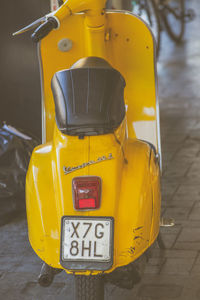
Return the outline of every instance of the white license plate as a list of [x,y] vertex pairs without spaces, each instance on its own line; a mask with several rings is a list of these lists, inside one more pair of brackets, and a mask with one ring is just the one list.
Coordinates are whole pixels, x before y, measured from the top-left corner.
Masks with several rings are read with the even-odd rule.
[[111,254],[112,244],[112,218],[89,218],[67,217],[63,217],[62,236],[62,259],[65,261],[73,260],[74,261],[97,261],[102,262],[111,260],[112,252]]

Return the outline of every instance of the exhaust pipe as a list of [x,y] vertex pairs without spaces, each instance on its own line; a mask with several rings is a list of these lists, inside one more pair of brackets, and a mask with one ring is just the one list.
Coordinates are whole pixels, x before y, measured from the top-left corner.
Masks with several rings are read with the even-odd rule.
[[61,272],[63,270],[61,269],[57,269],[53,268],[45,263],[43,263],[40,274],[38,278],[38,283],[43,287],[49,287],[52,283],[55,275]]

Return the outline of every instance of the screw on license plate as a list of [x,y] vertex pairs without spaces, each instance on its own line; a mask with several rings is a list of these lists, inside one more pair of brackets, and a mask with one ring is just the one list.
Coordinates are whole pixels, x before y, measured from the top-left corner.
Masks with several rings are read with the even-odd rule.
[[106,225],[109,225],[109,222],[106,222]]

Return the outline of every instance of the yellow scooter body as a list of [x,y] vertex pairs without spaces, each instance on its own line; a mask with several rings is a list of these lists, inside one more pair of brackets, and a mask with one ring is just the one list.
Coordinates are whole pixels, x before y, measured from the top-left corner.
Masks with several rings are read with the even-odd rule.
[[[63,268],[60,263],[61,222],[62,216],[75,216],[112,217],[114,221],[114,233],[113,264],[105,272],[110,272],[118,267],[129,264],[140,256],[155,240],[159,232],[160,212],[160,169],[158,159],[160,153],[158,107],[156,100],[156,81],[153,35],[141,19],[128,13],[118,12],[106,12],[105,29],[88,29],[85,20],[84,14],[77,14],[63,20],[59,29],[52,32],[41,42],[40,47],[43,89],[43,144],[35,149],[32,155],[27,175],[26,186],[26,196],[29,236],[32,247],[41,259],[54,268]],[[125,99],[127,110],[126,117],[114,134],[87,136],[81,140],[74,136],[67,136],[59,131],[55,122],[55,110],[50,83],[55,72],[69,68],[79,59],[91,55],[103,57],[124,76],[126,82]],[[102,180],[102,197],[100,209],[91,211],[76,211],[73,206],[72,193],[72,178],[80,176],[92,176],[100,176]],[[112,153],[112,159],[104,160],[97,164],[86,165],[66,175],[63,170],[64,166],[72,167],[81,166],[91,160],[95,161],[100,157],[108,158]],[[72,40],[72,48],[66,52],[61,52],[58,46],[59,41],[66,38]],[[105,46],[103,50],[97,47],[103,34]],[[96,274],[102,272],[98,270],[81,270],[86,274]],[[155,151],[149,143],[155,146]],[[90,44],[93,38],[95,43]],[[66,270],[69,274],[72,270]]]

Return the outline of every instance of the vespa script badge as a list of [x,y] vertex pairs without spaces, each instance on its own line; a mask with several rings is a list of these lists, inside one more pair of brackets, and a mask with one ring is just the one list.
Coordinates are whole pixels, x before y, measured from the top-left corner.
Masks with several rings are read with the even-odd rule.
[[108,157],[104,156],[100,157],[96,160],[92,160],[88,162],[84,163],[81,165],[76,166],[72,167],[68,167],[64,166],[63,169],[65,175],[69,174],[70,173],[79,169],[80,169],[84,168],[93,164],[95,164],[105,161],[110,160],[115,158],[112,155],[112,153],[109,153]]

